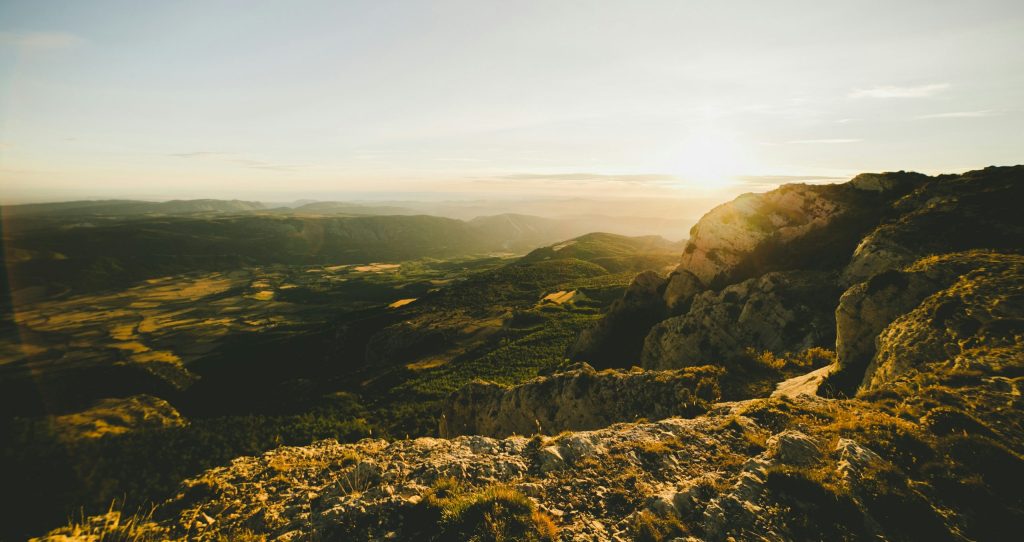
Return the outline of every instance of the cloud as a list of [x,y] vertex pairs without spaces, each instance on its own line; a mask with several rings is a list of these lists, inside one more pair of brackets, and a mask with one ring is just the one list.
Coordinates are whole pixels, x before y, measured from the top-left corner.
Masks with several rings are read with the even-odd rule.
[[963,118],[977,118],[990,116],[996,112],[990,110],[981,110],[977,111],[966,111],[941,113],[918,116],[917,118],[922,120],[931,119]]
[[949,83],[936,83],[916,86],[878,86],[866,89],[856,89],[849,94],[849,98],[874,98],[878,99],[899,98],[920,98],[932,96],[950,87]]
[[811,175],[745,175],[735,178],[739,181],[750,184],[772,184],[814,181],[829,181],[846,180],[846,177]]
[[62,32],[5,32],[0,32],[0,45],[16,47],[23,50],[36,51],[42,51],[68,48],[77,46],[85,42],[85,40],[73,34]]
[[233,155],[229,153],[210,151],[195,151],[197,152],[171,153],[167,155],[169,156],[181,158],[199,158],[222,157],[228,157]]
[[232,161],[247,168],[278,171],[294,171],[306,167],[301,165],[287,164],[278,164],[249,159],[236,159]]
[[185,159],[202,158],[208,158],[217,159],[252,169],[256,169],[278,171],[293,171],[307,167],[303,165],[285,164],[281,164],[246,158],[235,153],[214,151],[193,151],[195,152],[169,153],[168,156]]
[[514,174],[501,176],[496,178],[503,180],[537,180],[560,181],[588,181],[611,182],[646,183],[678,182],[678,178],[671,175],[659,174],[640,174],[614,175],[587,173],[569,173],[567,174]]
[[862,139],[846,138],[825,138],[823,139],[807,139],[786,141],[785,144],[843,144],[854,143],[863,141]]

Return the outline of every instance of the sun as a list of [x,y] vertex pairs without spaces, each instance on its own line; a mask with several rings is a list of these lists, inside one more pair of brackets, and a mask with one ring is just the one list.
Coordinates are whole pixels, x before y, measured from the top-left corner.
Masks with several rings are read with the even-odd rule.
[[694,135],[682,142],[679,152],[674,156],[675,166],[674,170],[688,188],[702,190],[716,190],[730,187],[738,182],[738,177],[751,170],[753,158],[748,146],[744,145],[736,136],[727,133],[708,130]]

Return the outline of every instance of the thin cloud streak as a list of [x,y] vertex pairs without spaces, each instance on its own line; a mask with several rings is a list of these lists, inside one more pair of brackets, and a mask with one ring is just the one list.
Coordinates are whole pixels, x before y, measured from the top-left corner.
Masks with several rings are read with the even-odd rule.
[[995,112],[991,110],[980,110],[978,111],[965,111],[941,113],[918,116],[917,119],[923,120],[934,119],[965,118],[978,118],[992,116]]
[[169,153],[167,156],[186,159],[203,158],[207,158],[218,159],[248,168],[253,169],[288,172],[298,170],[307,167],[303,165],[287,164],[278,164],[242,157],[235,153],[212,151],[193,151],[195,152]]
[[826,138],[824,139],[814,139],[792,140],[785,142],[785,144],[794,144],[798,145],[811,144],[844,144],[855,143],[863,141],[862,139],[848,138]]
[[949,88],[950,86],[947,82],[914,86],[878,86],[866,89],[856,89],[849,94],[849,98],[870,98],[879,99],[902,98],[923,98],[932,96]]
[[846,180],[847,177],[813,175],[744,175],[736,178],[739,182],[758,185],[763,184],[786,183],[813,181],[833,181]]
[[638,183],[661,183],[676,182],[680,179],[674,176],[663,174],[640,174],[614,175],[587,173],[570,173],[566,174],[514,174],[495,177],[501,180],[539,180],[562,181],[589,181]]

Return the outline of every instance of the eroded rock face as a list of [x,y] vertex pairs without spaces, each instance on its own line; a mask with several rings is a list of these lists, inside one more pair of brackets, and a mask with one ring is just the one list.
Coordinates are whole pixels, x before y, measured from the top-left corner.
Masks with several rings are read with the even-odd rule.
[[936,284],[925,275],[908,275],[894,270],[874,276],[870,281],[853,286],[843,294],[835,313],[837,329],[836,345],[837,368],[826,381],[826,387],[847,394],[853,393],[863,380],[863,376],[875,353],[875,342],[878,334],[898,316],[910,310],[937,288]]
[[[1024,237],[1024,214],[1020,211],[1019,202],[1024,200],[1024,166],[993,167],[958,175],[942,176],[921,185],[891,205],[897,218],[876,228],[859,243],[844,273],[845,284],[851,285],[886,271],[899,270],[924,256],[982,248],[1018,250]],[[867,175],[860,175],[853,182]]]
[[839,293],[833,276],[827,273],[794,271],[770,273],[729,286],[720,291],[706,291],[696,296],[687,314],[665,320],[654,326],[646,338],[641,358],[644,368],[655,369],[675,368],[711,363],[739,356],[746,349],[767,350],[780,354],[817,346],[830,347],[834,341],[834,302]]
[[1020,350],[1024,316],[1024,256],[977,251],[926,258],[901,271],[887,271],[849,289],[842,297],[836,313],[837,325],[836,345],[838,369],[828,380],[828,384],[845,393],[852,393],[856,388],[873,389],[922,364],[950,360],[969,353],[979,344],[987,350],[1006,348]]
[[589,363],[597,367],[626,367],[638,364],[644,338],[652,326],[665,317],[667,308],[663,296],[669,281],[653,271],[646,271],[637,275],[627,289],[623,297],[612,304],[607,314],[593,327],[582,332],[567,354],[570,359]]
[[666,309],[669,315],[677,315],[686,313],[689,309],[695,296],[707,289],[694,274],[683,269],[676,269],[669,277],[663,296]]
[[813,186],[809,185],[787,185],[763,194],[746,194],[707,213],[693,228],[679,267],[694,274],[702,283],[716,288],[773,270],[804,268],[822,268],[847,259],[859,240],[887,214],[889,204],[912,187],[927,180],[926,176],[901,172],[861,176],[853,182],[842,185]]
[[587,364],[578,364],[566,371],[535,379],[513,387],[478,381],[465,386],[451,395],[444,403],[440,434],[446,436],[477,434],[495,437],[512,435],[553,434],[566,430],[594,429],[618,422],[633,421],[639,418],[660,419],[672,416],[692,416],[705,412],[710,403],[718,399],[717,380],[721,373],[720,369],[709,367],[696,368],[684,371],[597,371]]
[[[869,390],[883,385],[912,370],[921,370],[923,365],[951,360],[967,366],[972,358],[985,358],[989,369],[998,372],[1024,364],[1021,354],[1024,350],[1024,256],[970,253],[926,259],[908,269],[909,273],[940,274],[944,271],[959,276],[943,283],[944,288],[924,299],[917,307],[895,319],[878,335],[876,352],[865,373],[862,387]],[[963,269],[968,264],[974,269]]]

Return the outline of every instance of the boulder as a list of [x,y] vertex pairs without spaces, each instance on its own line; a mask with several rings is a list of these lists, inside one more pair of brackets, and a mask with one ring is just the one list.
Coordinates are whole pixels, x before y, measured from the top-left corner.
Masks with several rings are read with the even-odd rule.
[[806,434],[796,430],[788,430],[770,437],[767,442],[768,455],[787,465],[806,465],[822,459],[822,452],[817,442]]
[[[1024,366],[1024,361],[1018,354],[1024,350],[1024,256],[974,253],[953,255],[926,260],[911,268],[910,273],[930,273],[946,268],[959,275],[947,282],[946,287],[924,299],[917,307],[895,319],[878,335],[876,352],[866,370],[861,388],[868,390],[882,386],[911,371],[922,369],[924,364],[939,363],[949,360],[966,365],[973,358],[985,358],[985,370],[997,373]],[[969,263],[973,268],[968,270],[960,266]]]
[[678,269],[669,276],[663,296],[665,307],[668,313],[672,315],[684,314],[688,311],[695,296],[707,289],[694,274],[684,269]]

